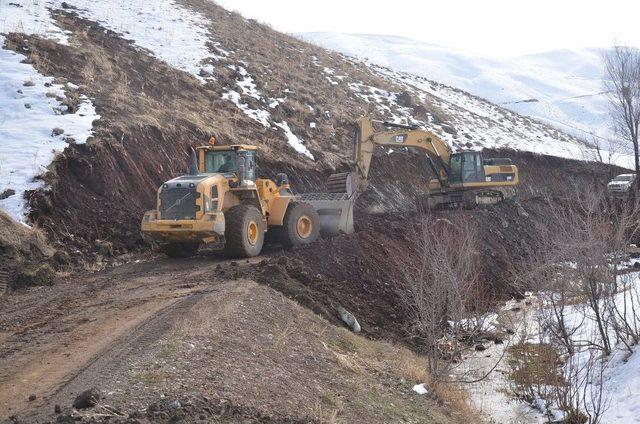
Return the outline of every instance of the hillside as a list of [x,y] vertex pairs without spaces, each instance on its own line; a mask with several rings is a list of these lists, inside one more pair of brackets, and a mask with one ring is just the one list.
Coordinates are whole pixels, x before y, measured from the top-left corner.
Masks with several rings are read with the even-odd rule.
[[458,50],[400,37],[362,34],[322,33],[297,33],[300,38],[330,49],[352,56],[364,58],[373,63],[422,76],[466,91],[521,114],[530,116],[583,138],[590,139],[591,132],[615,140],[609,123],[608,102],[602,83],[604,72],[602,62],[603,49],[588,49],[558,50],[511,58],[491,58],[474,55]]
[[[225,10],[209,0],[107,1],[71,0],[0,0],[0,210],[0,285],[12,289],[0,301],[0,418],[13,422],[158,422],[478,422],[465,393],[453,384],[420,396],[413,387],[429,383],[425,354],[401,295],[400,284],[407,276],[406,261],[419,256],[417,228],[429,221],[473,226],[482,245],[475,253],[483,313],[512,297],[521,298],[532,286],[520,277],[538,252],[537,224],[548,221],[549,199],[565,201],[575,187],[601,187],[621,169],[597,162],[594,147],[565,132],[448,85],[326,50]],[[322,190],[329,174],[351,169],[353,121],[362,115],[403,123],[417,124],[435,132],[457,149],[485,149],[488,157],[511,157],[522,176],[517,198],[494,207],[426,215],[415,211],[415,201],[430,174],[423,157],[403,151],[380,150],[373,160],[369,189],[358,199],[354,232],[290,250],[269,246],[262,256],[245,261],[228,260],[215,251],[203,249],[196,257],[179,261],[162,257],[143,241],[139,230],[141,215],[155,204],[158,185],[185,171],[189,147],[204,143],[213,135],[224,144],[245,143],[259,146],[259,175],[269,177],[285,171],[297,192]],[[101,402],[86,411],[70,407],[80,391],[92,388],[101,391]],[[336,311],[346,307],[361,323],[361,334],[348,333]],[[472,338],[464,346],[474,349]]]
[[[299,41],[202,0],[164,1],[156,4],[117,2],[116,14],[102,3],[77,0],[66,2],[5,2],[1,5],[9,17],[2,22],[3,63],[17,69],[4,87],[5,96],[13,99],[10,118],[2,127],[3,146],[28,137],[29,141],[3,155],[0,206],[17,219],[32,221],[45,229],[61,246],[71,244],[82,251],[91,250],[98,240],[111,242],[120,253],[139,244],[138,219],[152,204],[158,184],[185,168],[186,146],[201,143],[214,133],[226,143],[251,141],[261,148],[260,168],[265,175],[286,171],[298,191],[320,188],[327,175],[348,165],[353,119],[365,114],[394,121],[418,123],[436,132],[456,147],[511,149],[572,158],[591,159],[595,155],[582,142],[562,132],[460,91],[426,79],[363,63]],[[401,209],[415,196],[417,175],[411,169],[422,164],[394,154],[374,167],[373,200],[387,208]],[[33,121],[36,135],[25,135],[22,128],[26,121]],[[403,181],[402,188],[389,192],[389,180]]]

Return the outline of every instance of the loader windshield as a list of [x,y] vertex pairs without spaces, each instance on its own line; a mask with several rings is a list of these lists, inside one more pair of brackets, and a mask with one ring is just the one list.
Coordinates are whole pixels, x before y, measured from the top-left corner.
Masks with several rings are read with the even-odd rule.
[[237,155],[235,151],[215,151],[211,152],[207,152],[205,156],[205,173],[232,173],[237,172],[238,168],[237,163]]

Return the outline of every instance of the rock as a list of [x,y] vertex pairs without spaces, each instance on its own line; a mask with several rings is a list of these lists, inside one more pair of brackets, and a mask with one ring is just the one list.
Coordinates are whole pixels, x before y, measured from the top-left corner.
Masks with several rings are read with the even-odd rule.
[[57,128],[53,128],[52,131],[51,135],[54,136],[58,136],[63,134],[64,132],[64,130],[62,128],[56,127]]
[[474,347],[476,351],[482,351],[486,350],[486,347],[482,344],[476,344],[478,345],[474,345],[476,346]]
[[23,84],[23,86],[27,87],[31,87],[36,85],[35,84],[32,80],[26,80]]
[[11,196],[15,195],[15,190],[11,189],[7,189],[0,193],[0,200],[3,200]]
[[353,332],[358,333],[361,331],[361,327],[354,315],[341,306],[338,306],[337,310],[340,316],[341,320],[351,328]]
[[503,340],[501,338],[497,337],[494,340],[494,342],[496,345],[501,344],[503,344]]
[[113,256],[114,251],[113,248],[113,243],[106,241],[96,240],[95,244],[97,249],[97,252],[101,255],[106,257]]
[[52,257],[54,264],[60,266],[64,266],[68,265],[72,263],[72,259],[70,255],[66,252],[61,250],[57,250]]
[[171,400],[167,405],[167,409],[170,411],[174,411],[180,408],[181,408],[182,405],[181,405],[180,401],[176,400]]
[[32,395],[29,395],[28,400],[29,401],[31,402],[36,400],[37,398],[38,397],[34,394],[30,394]]
[[61,407],[59,404],[56,404],[54,407],[54,413],[56,414],[60,414],[62,412]]
[[73,407],[77,409],[84,409],[95,406],[98,402],[101,397],[100,393],[96,388],[91,388],[81,393],[77,396],[73,402]]

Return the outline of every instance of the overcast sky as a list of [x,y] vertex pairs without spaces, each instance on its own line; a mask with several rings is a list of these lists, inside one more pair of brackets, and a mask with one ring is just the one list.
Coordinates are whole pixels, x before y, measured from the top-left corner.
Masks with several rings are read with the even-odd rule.
[[270,25],[277,30],[290,33],[318,31],[396,35],[463,50],[480,55],[502,57],[532,53],[561,48],[586,47],[602,47],[610,45],[615,41],[640,47],[640,0],[525,0],[442,0],[430,1],[318,0],[314,1],[294,0],[215,0],[220,5]]

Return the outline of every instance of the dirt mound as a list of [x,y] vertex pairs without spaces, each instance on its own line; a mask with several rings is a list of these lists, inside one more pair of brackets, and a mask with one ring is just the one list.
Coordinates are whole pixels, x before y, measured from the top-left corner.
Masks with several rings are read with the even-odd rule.
[[0,210],[0,295],[4,288],[14,288],[35,285],[43,285],[50,284],[55,276],[55,269],[61,269],[71,261],[66,254],[54,250],[48,243],[46,237],[42,231],[28,227],[15,221],[6,214]]

